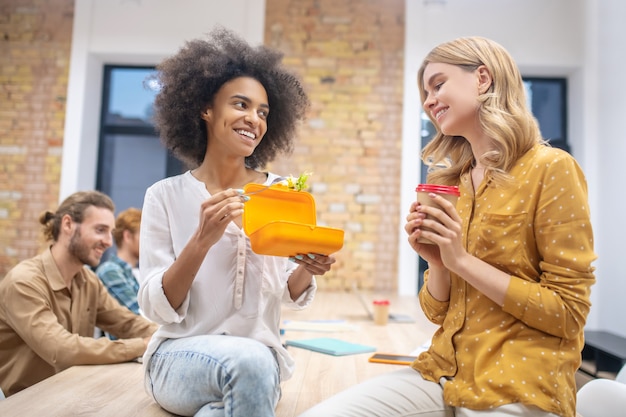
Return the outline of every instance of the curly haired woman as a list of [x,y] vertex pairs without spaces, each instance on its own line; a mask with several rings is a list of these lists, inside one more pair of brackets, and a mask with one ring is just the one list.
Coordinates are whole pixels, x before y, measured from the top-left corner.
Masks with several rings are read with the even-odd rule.
[[[423,108],[437,128],[437,134],[423,150],[423,159],[430,167],[428,182],[459,187],[461,195],[456,206],[434,193],[429,196],[443,209],[412,203],[405,227],[410,245],[430,265],[418,297],[427,318],[439,326],[427,352],[423,352],[410,367],[372,379],[339,394],[303,414],[307,417],[364,416],[476,417],[481,416],[574,417],[576,396],[575,373],[580,364],[584,327],[590,306],[590,289],[595,281],[592,264],[595,259],[585,177],[576,161],[564,151],[547,146],[527,105],[521,74],[510,55],[498,43],[479,37],[457,39],[437,46],[428,54],[417,75]],[[419,243],[422,236],[435,244]]]
[[304,118],[309,101],[298,80],[281,66],[281,53],[262,46],[252,47],[230,31],[216,28],[206,40],[191,40],[177,53],[157,66],[157,79],[161,89],[155,100],[155,120],[164,145],[192,169],[184,174],[159,181],[147,190],[144,201],[140,243],[140,265],[142,280],[138,296],[140,306],[146,316],[160,325],[144,356],[146,388],[160,406],[174,414],[186,416],[273,416],[280,393],[280,381],[292,376],[294,362],[281,344],[279,330],[281,301],[295,309],[305,308],[312,300],[316,290],[315,276],[328,272],[335,258],[316,254],[300,254],[292,259],[254,254],[242,229],[243,206],[248,197],[242,195],[242,187],[250,182],[270,184],[278,175],[260,170],[280,153],[290,151],[298,122]]

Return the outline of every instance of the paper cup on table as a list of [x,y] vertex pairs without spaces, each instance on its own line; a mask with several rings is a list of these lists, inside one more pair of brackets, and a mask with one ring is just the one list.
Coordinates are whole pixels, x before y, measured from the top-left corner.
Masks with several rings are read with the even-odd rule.
[[389,313],[389,306],[390,304],[388,300],[374,300],[373,303],[373,309],[374,323],[378,325],[386,325],[388,321]]
[[[419,184],[416,189],[417,197],[417,201],[421,204],[427,206],[441,207],[433,201],[434,200],[428,194],[433,193],[440,195],[455,206],[460,194],[459,190],[457,186],[450,186],[430,184]],[[428,239],[421,237],[417,242],[431,244],[435,243]],[[431,230],[422,226],[421,230]],[[428,219],[434,219],[430,216],[427,216]]]

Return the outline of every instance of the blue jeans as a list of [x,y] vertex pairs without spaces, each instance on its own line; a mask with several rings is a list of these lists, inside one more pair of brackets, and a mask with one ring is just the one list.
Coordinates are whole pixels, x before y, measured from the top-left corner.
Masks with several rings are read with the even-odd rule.
[[167,340],[161,344],[150,360],[148,382],[151,386],[154,397],[161,407],[177,415],[203,417],[275,417],[275,408],[280,396],[280,382],[279,371],[274,351],[265,345],[253,339],[221,335],[204,335],[199,336]]

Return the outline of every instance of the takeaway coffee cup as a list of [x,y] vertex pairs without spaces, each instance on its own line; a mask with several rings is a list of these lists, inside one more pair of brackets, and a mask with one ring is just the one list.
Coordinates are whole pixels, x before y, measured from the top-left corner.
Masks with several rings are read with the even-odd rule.
[[[440,208],[441,207],[435,203],[431,197],[429,197],[429,193],[434,193],[440,195],[455,206],[460,194],[459,190],[457,186],[450,186],[430,184],[419,184],[416,189],[417,197],[417,201],[421,204],[427,206],[434,206]],[[422,237],[417,241],[421,243],[433,244],[433,242]],[[429,230],[428,228],[422,227],[422,230]],[[426,218],[432,219],[431,215]]]
[[389,307],[390,303],[389,300],[384,299],[382,300],[373,300],[373,309],[374,323],[378,325],[386,325],[388,321],[389,311]]

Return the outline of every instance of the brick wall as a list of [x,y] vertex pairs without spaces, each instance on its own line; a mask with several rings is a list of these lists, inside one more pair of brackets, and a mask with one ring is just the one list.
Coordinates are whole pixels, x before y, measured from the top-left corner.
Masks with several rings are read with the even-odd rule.
[[0,6],[0,277],[19,261],[32,256],[41,249],[41,229],[37,219],[44,210],[56,208],[58,202],[65,108],[74,4],[73,0],[3,0]]
[[320,287],[330,289],[349,288],[354,281],[361,287],[383,291],[397,289],[398,232],[401,215],[399,182],[401,171],[401,127],[403,82],[404,18],[404,0],[266,0],[265,43],[286,52],[285,62],[301,76],[312,102],[307,123],[302,129],[294,155],[272,164],[272,170],[296,175],[303,171],[312,171],[312,193],[316,199],[319,223],[345,229],[345,246],[337,255],[339,263],[331,272],[319,280]]

